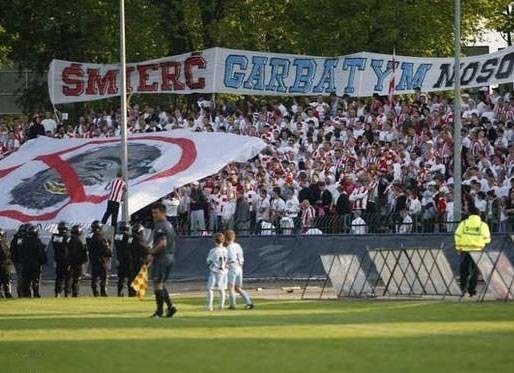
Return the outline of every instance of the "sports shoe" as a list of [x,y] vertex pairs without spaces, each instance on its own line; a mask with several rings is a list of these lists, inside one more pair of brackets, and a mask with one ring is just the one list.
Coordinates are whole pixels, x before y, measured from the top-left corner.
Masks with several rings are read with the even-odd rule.
[[157,312],[156,312],[149,318],[155,319],[162,318],[162,314],[160,314]]
[[476,295],[476,291],[474,290],[472,291],[468,291],[469,297],[472,297]]
[[236,310],[236,307],[234,306],[229,306],[229,308],[227,309],[232,310]]
[[245,306],[246,311],[247,310],[250,310],[254,308],[254,305],[253,304],[249,304]]
[[177,311],[176,307],[172,306],[173,307],[169,308],[168,309],[165,316],[167,318],[172,318]]

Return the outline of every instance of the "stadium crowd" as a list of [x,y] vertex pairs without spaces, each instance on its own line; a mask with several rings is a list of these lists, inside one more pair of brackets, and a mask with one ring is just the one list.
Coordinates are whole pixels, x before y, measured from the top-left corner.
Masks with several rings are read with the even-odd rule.
[[[255,101],[249,98],[237,103],[199,99],[194,109],[187,112],[172,108],[132,105],[127,113],[130,133],[165,131],[180,128],[193,131],[222,132],[261,137],[269,146],[257,157],[244,164],[230,164],[217,174],[173,191],[162,201],[167,207],[168,217],[180,234],[206,234],[226,229],[233,229],[242,234],[340,233],[395,232],[399,233],[453,231],[453,115],[451,102],[442,95],[417,92],[410,97],[397,97],[391,106],[386,97],[375,96],[370,99],[339,97],[295,98],[287,102],[279,99]],[[477,207],[493,231],[509,231],[514,223],[514,191],[513,187],[514,155],[514,97],[480,90],[472,95],[462,94],[462,133],[463,193],[464,207],[471,204]],[[9,123],[0,118],[0,142],[3,157],[18,149],[25,140],[41,136],[64,138],[86,138],[115,136],[119,134],[120,109],[103,111],[89,111],[74,124],[64,119],[60,124],[51,112],[35,115],[27,121],[17,119]],[[133,219],[145,219],[143,211],[136,214]]]

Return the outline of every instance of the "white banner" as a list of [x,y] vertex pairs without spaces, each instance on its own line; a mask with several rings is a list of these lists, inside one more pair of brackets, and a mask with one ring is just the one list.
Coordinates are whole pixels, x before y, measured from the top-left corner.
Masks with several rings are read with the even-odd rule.
[[[128,91],[138,93],[174,93],[178,94],[201,93],[225,93],[255,95],[328,95],[334,92],[338,95],[346,94],[353,96],[387,95],[392,73],[393,59],[391,55],[362,52],[350,55],[330,58],[213,48],[207,50],[128,65],[126,72],[128,79]],[[120,77],[118,65],[105,65],[53,60],[49,68],[48,80],[50,99],[55,104],[95,100],[120,95]],[[424,91],[440,91],[452,89],[454,77],[453,58],[427,58],[396,56],[394,60],[396,65],[395,94],[412,93],[416,87]],[[485,86],[513,82],[514,66],[514,46],[491,54],[461,58],[461,84],[463,88]]]
[[[0,179],[3,191],[0,195],[0,228],[11,229],[22,223],[48,223],[62,220],[75,223],[88,223],[103,216],[108,193],[104,188],[115,176],[120,167],[120,138],[86,139],[69,139],[65,140],[40,137],[24,144],[19,150],[0,162]],[[129,212],[133,213],[166,195],[176,188],[216,173],[229,162],[243,162],[255,156],[266,146],[260,138],[218,133],[198,133],[185,130],[175,130],[161,133],[134,135],[129,137]]]

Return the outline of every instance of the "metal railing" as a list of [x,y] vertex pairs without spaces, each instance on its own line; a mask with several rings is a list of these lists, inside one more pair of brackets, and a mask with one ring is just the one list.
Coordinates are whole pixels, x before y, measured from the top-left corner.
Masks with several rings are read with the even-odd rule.
[[[412,217],[412,223],[403,223],[403,217],[399,214],[372,214],[362,213],[362,218],[366,224],[358,224],[352,223],[356,216],[352,213],[338,215],[334,213],[314,218],[311,224],[307,226],[303,225],[300,217],[263,220],[259,221],[254,217],[247,221],[236,221],[232,218],[226,220],[219,217],[205,216],[203,220],[193,222],[190,215],[185,214],[171,221],[179,236],[208,236],[216,232],[220,232],[230,229],[235,230],[240,235],[285,235],[308,234],[389,234],[393,233],[402,234],[453,233],[459,222],[453,221],[448,221],[440,217],[425,218],[421,215]],[[497,233],[514,232],[514,218],[501,222],[499,218],[486,217],[482,219],[488,223],[491,233]]]

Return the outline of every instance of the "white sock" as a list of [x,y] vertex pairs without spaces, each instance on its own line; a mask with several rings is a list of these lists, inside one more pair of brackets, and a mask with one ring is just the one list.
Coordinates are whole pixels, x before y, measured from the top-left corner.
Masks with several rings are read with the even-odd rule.
[[232,290],[230,290],[229,295],[229,302],[231,307],[235,307],[236,305],[236,295],[234,291]]
[[246,305],[248,305],[252,304],[252,301],[248,294],[243,290],[241,288],[240,293],[240,294],[244,301]]
[[220,290],[220,298],[221,296],[220,305],[220,309],[223,309],[225,304],[226,294],[225,290],[223,289],[224,290]]
[[213,305],[213,301],[214,295],[213,290],[209,289],[207,293],[207,307],[210,311],[212,309]]

